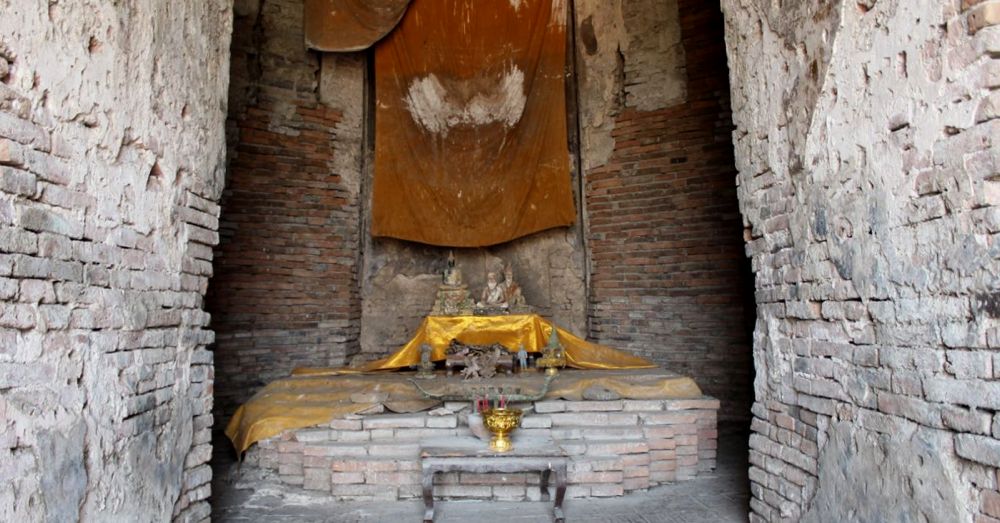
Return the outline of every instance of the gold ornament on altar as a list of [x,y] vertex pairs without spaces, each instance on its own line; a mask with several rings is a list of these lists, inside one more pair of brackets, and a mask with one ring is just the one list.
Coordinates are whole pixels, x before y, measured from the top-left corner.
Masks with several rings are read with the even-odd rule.
[[489,446],[492,451],[500,453],[507,452],[513,449],[513,446],[509,436],[514,430],[520,426],[522,412],[520,409],[506,408],[492,408],[482,412],[483,425],[493,434]]
[[567,361],[564,349],[559,341],[557,331],[553,328],[548,344],[542,351],[543,356],[536,361],[537,368],[546,368],[546,375],[554,375],[558,373],[558,369],[563,368],[567,365]]

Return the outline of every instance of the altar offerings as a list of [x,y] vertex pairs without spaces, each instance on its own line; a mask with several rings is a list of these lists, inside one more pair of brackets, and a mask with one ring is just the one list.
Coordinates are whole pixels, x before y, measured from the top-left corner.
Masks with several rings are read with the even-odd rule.
[[535,314],[491,316],[430,316],[424,319],[415,336],[400,349],[390,356],[366,364],[356,369],[318,368],[300,368],[293,371],[293,375],[329,375],[397,369],[418,365],[420,360],[420,346],[427,343],[432,349],[431,360],[442,361],[446,359],[446,351],[452,339],[456,339],[465,344],[484,345],[499,343],[514,352],[522,345],[528,353],[541,353],[546,346],[554,328],[565,354],[566,364],[569,368],[586,369],[647,369],[657,367],[648,360],[605,346],[589,342],[570,333]]

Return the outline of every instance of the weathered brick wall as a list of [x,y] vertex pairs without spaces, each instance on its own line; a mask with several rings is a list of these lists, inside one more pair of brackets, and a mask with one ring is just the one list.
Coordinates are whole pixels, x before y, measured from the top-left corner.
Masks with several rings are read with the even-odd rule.
[[215,276],[208,297],[217,337],[214,348],[218,373],[217,412],[225,418],[260,387],[299,366],[341,366],[357,350],[360,312],[357,284],[359,209],[359,183],[363,62],[356,56],[329,57],[323,63],[319,54],[304,50],[301,0],[269,0],[262,2],[236,2],[235,11],[229,118],[229,161]]
[[950,0],[787,2],[725,0],[732,83],[739,193],[756,281],[758,316],[753,347],[757,371],[751,451],[752,520],[1000,521],[997,469],[1000,465],[1000,333],[997,286],[1000,276],[1000,143],[1000,1]]
[[[721,11],[710,2],[684,1],[676,2],[625,2],[620,22],[601,17],[608,4],[593,7],[581,1],[581,23],[584,129],[585,189],[591,265],[589,334],[597,341],[630,350],[675,371],[693,376],[706,393],[721,398],[723,417],[746,418],[749,414],[752,386],[749,328],[746,318],[741,227],[737,204],[729,106],[729,93]],[[592,90],[604,98],[618,94],[614,104],[594,107]],[[592,84],[606,81],[607,76],[619,78],[617,89],[595,89]],[[601,56],[618,51],[617,63],[601,62]],[[617,66],[617,74],[600,68]]]
[[[718,433],[716,427],[718,399],[703,397],[688,399],[581,401],[548,400],[535,402],[515,435],[515,446],[520,438],[554,441],[568,458],[566,497],[579,498],[620,496],[662,484],[693,479],[696,475],[715,470]],[[435,411],[404,414],[385,413],[382,404],[350,419],[335,419],[322,425],[291,431],[259,442],[246,453],[245,466],[275,471],[271,479],[292,488],[323,492],[342,500],[391,501],[421,497],[420,448],[422,442],[455,438],[466,445],[470,438],[468,402],[447,402]],[[453,499],[538,500],[538,473],[495,474],[447,472],[435,476],[435,495]]]
[[202,303],[211,267],[222,181],[225,111],[231,14],[227,1],[159,1],[123,4],[119,2],[1,2],[0,15],[0,521],[129,521],[204,520],[209,513],[213,356],[205,347],[213,338]]

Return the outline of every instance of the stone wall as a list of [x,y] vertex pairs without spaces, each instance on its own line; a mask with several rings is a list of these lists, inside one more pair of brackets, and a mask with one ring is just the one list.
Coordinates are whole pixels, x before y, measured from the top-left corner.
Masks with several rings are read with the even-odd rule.
[[214,349],[218,371],[217,412],[224,417],[265,384],[299,366],[343,366],[358,349],[360,309],[357,280],[359,253],[359,207],[364,61],[359,55],[321,55],[304,49],[301,0],[236,1],[232,53],[232,77],[228,125],[229,161],[216,268],[208,299],[218,337]]
[[202,306],[217,236],[218,198],[222,188],[230,10],[227,1],[179,1],[0,2],[0,217],[0,521],[128,521],[203,520],[209,516],[210,442],[213,373],[209,319]]
[[645,356],[669,369],[694,377],[705,392],[721,399],[723,417],[747,419],[752,398],[750,336],[752,306],[744,283],[749,276],[740,247],[741,229],[734,180],[728,83],[722,17],[717,4],[694,1],[630,1],[620,2],[578,1],[582,133],[590,263],[589,334],[594,340]]
[[1000,280],[1000,143],[1000,2],[976,0],[910,0],[799,2],[725,0],[731,72],[739,194],[755,276],[758,316],[754,341],[756,399],[751,440],[752,520],[1000,521],[997,469],[1000,465],[1000,317],[997,291]]

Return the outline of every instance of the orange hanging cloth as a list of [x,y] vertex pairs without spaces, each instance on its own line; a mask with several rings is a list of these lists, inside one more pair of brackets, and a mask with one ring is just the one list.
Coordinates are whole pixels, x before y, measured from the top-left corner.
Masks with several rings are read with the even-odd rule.
[[368,48],[391,31],[400,21],[410,0],[304,0],[304,21],[305,39],[307,47],[320,51],[333,52],[358,51]]
[[562,0],[413,0],[398,27],[375,47],[376,112],[375,117],[375,177],[373,187],[372,234],[441,246],[474,247],[494,245],[543,230],[573,224],[575,213],[570,178],[565,95],[567,4]]

